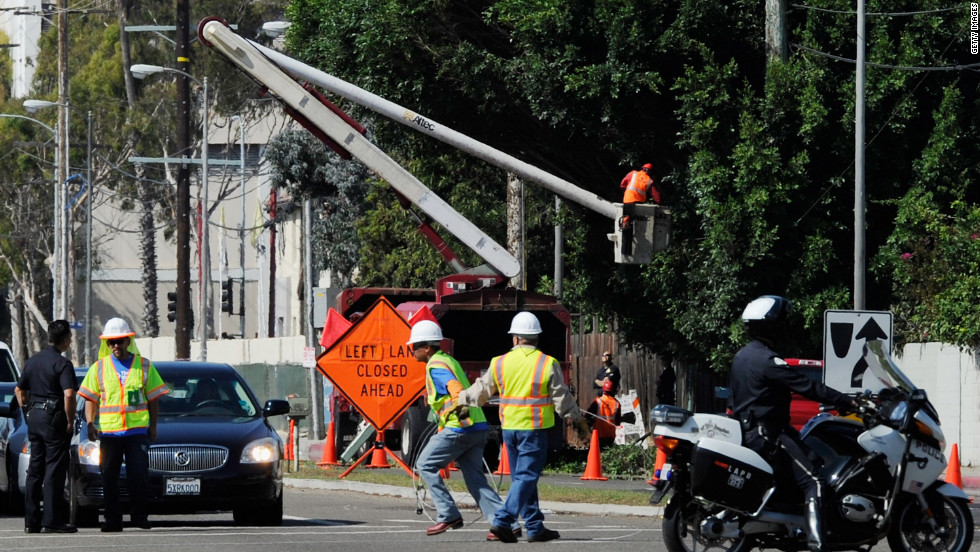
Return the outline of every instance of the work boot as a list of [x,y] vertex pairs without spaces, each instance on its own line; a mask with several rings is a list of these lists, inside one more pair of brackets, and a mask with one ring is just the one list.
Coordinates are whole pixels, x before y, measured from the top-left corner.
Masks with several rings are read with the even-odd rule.
[[807,499],[805,506],[805,516],[807,535],[807,544],[810,551],[815,552],[825,552],[829,550],[825,543],[826,536],[824,531],[823,514],[819,499],[815,498]]

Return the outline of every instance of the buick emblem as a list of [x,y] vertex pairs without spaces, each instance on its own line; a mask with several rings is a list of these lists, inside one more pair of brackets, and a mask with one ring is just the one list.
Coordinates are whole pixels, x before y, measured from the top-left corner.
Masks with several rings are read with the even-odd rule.
[[178,451],[174,453],[174,461],[178,466],[185,467],[189,465],[191,460],[190,455],[185,451]]

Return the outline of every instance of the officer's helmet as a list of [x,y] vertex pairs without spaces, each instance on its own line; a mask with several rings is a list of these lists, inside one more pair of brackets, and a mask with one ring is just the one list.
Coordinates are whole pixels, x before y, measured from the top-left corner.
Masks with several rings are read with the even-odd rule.
[[792,312],[792,303],[783,297],[774,295],[765,295],[751,301],[746,307],[742,315],[742,319],[750,336],[767,340],[771,342],[776,342],[784,335],[787,322]]

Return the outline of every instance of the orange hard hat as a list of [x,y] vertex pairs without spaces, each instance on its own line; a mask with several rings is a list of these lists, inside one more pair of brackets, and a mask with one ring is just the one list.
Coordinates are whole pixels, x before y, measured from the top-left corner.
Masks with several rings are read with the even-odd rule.
[[642,166],[642,169],[652,169],[653,167],[651,163],[647,163]]
[[613,392],[614,388],[614,383],[611,381],[605,381],[603,385],[602,390],[605,392]]

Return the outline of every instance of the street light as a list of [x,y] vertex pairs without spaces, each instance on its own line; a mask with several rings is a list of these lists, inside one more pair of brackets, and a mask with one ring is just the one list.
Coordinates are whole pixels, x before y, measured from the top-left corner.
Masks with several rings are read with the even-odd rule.
[[201,361],[207,360],[207,343],[209,319],[208,296],[210,281],[209,217],[208,202],[209,195],[208,182],[208,130],[209,112],[207,76],[199,80],[185,72],[178,69],[146,64],[135,64],[130,67],[130,71],[135,78],[142,79],[151,74],[166,72],[183,75],[201,86],[203,95],[202,150],[202,176],[201,180],[203,204],[202,209],[201,253],[202,257],[202,271],[200,301],[201,322],[200,327]]
[[[56,317],[60,303],[59,299],[60,265],[60,233],[59,220],[61,212],[59,199],[60,165],[60,147],[56,147],[55,158],[54,195],[53,226],[54,224],[52,276],[53,283],[52,290],[52,317]],[[57,130],[37,119],[17,114],[0,114],[0,118],[13,118],[26,120],[38,124],[52,133],[57,141],[59,135]]]
[[[85,291],[83,357],[85,365],[89,365],[91,361],[90,331],[91,319],[91,294],[92,284],[91,280],[92,264],[92,206],[94,198],[94,187],[91,176],[92,168],[92,112],[88,110],[86,120],[86,169],[85,184],[88,189],[88,200],[86,204],[86,270]],[[64,306],[60,314],[60,318],[67,318],[68,291],[68,255],[67,238],[69,230],[66,212],[68,208],[61,203],[67,203],[67,194],[62,194],[62,202],[57,205],[61,215],[62,224],[61,229],[63,234],[61,268],[63,270],[61,284],[63,288],[60,298]],[[72,110],[78,110],[71,105],[42,100],[28,99],[22,102],[26,110],[31,113],[50,107],[62,107]],[[64,139],[68,140],[67,128]],[[68,186],[66,177],[63,186]],[[68,148],[66,143],[64,149],[67,153]],[[68,167],[67,158],[64,166]]]

